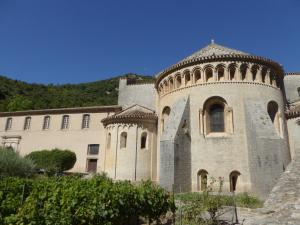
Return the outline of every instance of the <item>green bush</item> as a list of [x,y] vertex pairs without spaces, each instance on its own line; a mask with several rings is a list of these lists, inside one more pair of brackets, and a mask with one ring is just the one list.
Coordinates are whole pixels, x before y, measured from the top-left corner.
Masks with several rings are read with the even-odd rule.
[[0,224],[4,224],[4,219],[9,216],[12,215],[16,214],[18,210],[22,205],[23,203],[30,193],[32,185],[32,180],[26,179],[22,179],[14,177],[9,177],[1,180],[0,185]]
[[34,171],[34,163],[29,159],[21,157],[21,156],[12,149],[8,148],[1,148],[0,146],[0,177],[16,176],[23,177],[27,177],[32,175]]
[[[174,205],[170,196],[161,188],[149,182],[143,182],[139,185],[134,185],[128,181],[122,181],[114,182],[110,179],[104,176],[95,176],[90,179],[85,179],[75,176],[65,176],[61,177],[46,177],[33,180],[31,191],[22,206],[15,202],[14,209],[9,212],[1,212],[3,219],[5,225],[48,225],[52,224],[61,225],[133,225],[138,217],[142,216],[151,220],[158,220],[159,217],[174,209]],[[20,191],[16,190],[14,191],[20,193]]]
[[76,161],[76,155],[74,152],[67,150],[54,149],[52,150],[44,150],[31,152],[30,154],[26,156],[26,158],[30,158],[36,165],[37,169],[41,170],[45,170],[45,172],[49,174],[60,173],[67,170],[72,169]]

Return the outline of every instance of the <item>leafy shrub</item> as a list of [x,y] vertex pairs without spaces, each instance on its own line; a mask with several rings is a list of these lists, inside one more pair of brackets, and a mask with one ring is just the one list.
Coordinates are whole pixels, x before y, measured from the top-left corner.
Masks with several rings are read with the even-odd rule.
[[132,225],[140,215],[155,221],[169,210],[174,209],[174,205],[169,195],[161,188],[148,182],[144,182],[138,186],[134,185],[128,181],[122,181],[114,182],[110,179],[104,176],[95,176],[90,179],[85,179],[75,176],[65,176],[63,177],[54,177],[38,179],[34,180],[31,191],[23,205],[17,210],[11,212],[11,214],[5,212],[4,221],[5,225],[11,224],[18,225],[46,225],[50,224],[63,225]]
[[76,155],[74,152],[67,150],[54,149],[52,150],[46,150],[36,151],[32,152],[28,155],[26,157],[31,159],[36,165],[37,169],[44,170],[49,174],[60,173],[67,170],[72,169],[76,161]]
[[1,148],[0,146],[0,177],[16,176],[23,177],[27,177],[32,175],[34,171],[34,163],[29,159],[21,157],[21,156],[12,149],[8,148]]
[[22,179],[14,177],[9,177],[1,180],[0,185],[0,224],[4,224],[4,219],[9,216],[12,215],[16,214],[18,209],[22,206],[23,203],[30,193],[32,185],[32,181],[27,179]]

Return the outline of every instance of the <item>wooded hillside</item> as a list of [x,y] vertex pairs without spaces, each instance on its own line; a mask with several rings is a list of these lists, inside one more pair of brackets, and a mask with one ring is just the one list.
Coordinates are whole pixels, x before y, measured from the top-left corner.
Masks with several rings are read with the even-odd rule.
[[117,104],[118,90],[119,78],[122,77],[137,78],[137,82],[149,82],[154,81],[154,78],[150,76],[145,76],[134,74],[127,74],[109,79],[86,83],[57,85],[51,84],[47,85],[41,84],[32,84],[17,80],[14,80],[0,75],[0,111],[14,111],[36,109],[46,109],[55,108],[74,107],[92,106],[107,105],[112,105]]

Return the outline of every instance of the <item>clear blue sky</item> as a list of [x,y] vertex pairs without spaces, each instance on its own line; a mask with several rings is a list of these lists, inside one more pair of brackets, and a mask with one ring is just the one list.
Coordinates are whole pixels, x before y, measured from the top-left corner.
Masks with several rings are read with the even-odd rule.
[[98,80],[131,72],[149,75],[153,75],[173,64],[208,44],[212,37],[219,44],[273,59],[284,65],[285,71],[300,71],[300,0],[206,0],[183,1],[171,0],[60,0],[0,0],[0,74],[28,82],[47,83],[78,83]]

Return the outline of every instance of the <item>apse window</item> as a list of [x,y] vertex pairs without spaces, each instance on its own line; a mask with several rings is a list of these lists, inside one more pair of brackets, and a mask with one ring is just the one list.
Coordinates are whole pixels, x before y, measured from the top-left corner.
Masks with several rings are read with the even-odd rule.
[[236,171],[232,171],[234,172],[231,172],[229,176],[230,182],[230,192],[235,192],[237,188],[237,183],[239,175],[240,177],[240,172]]
[[199,172],[198,170],[197,177],[197,187],[198,191],[205,191],[207,188],[208,172],[205,170],[200,170]]
[[87,154],[90,155],[98,155],[99,153],[99,146],[101,145],[97,144],[90,144],[89,143],[88,148]]
[[126,148],[127,144],[127,133],[126,132],[122,132],[121,134],[120,141],[120,148]]
[[147,134],[145,131],[143,134],[142,132],[141,139],[141,149],[146,149],[147,145]]
[[218,104],[215,104],[211,106],[209,111],[210,121],[210,132],[223,132],[225,131],[224,120],[224,108],[223,106]]

